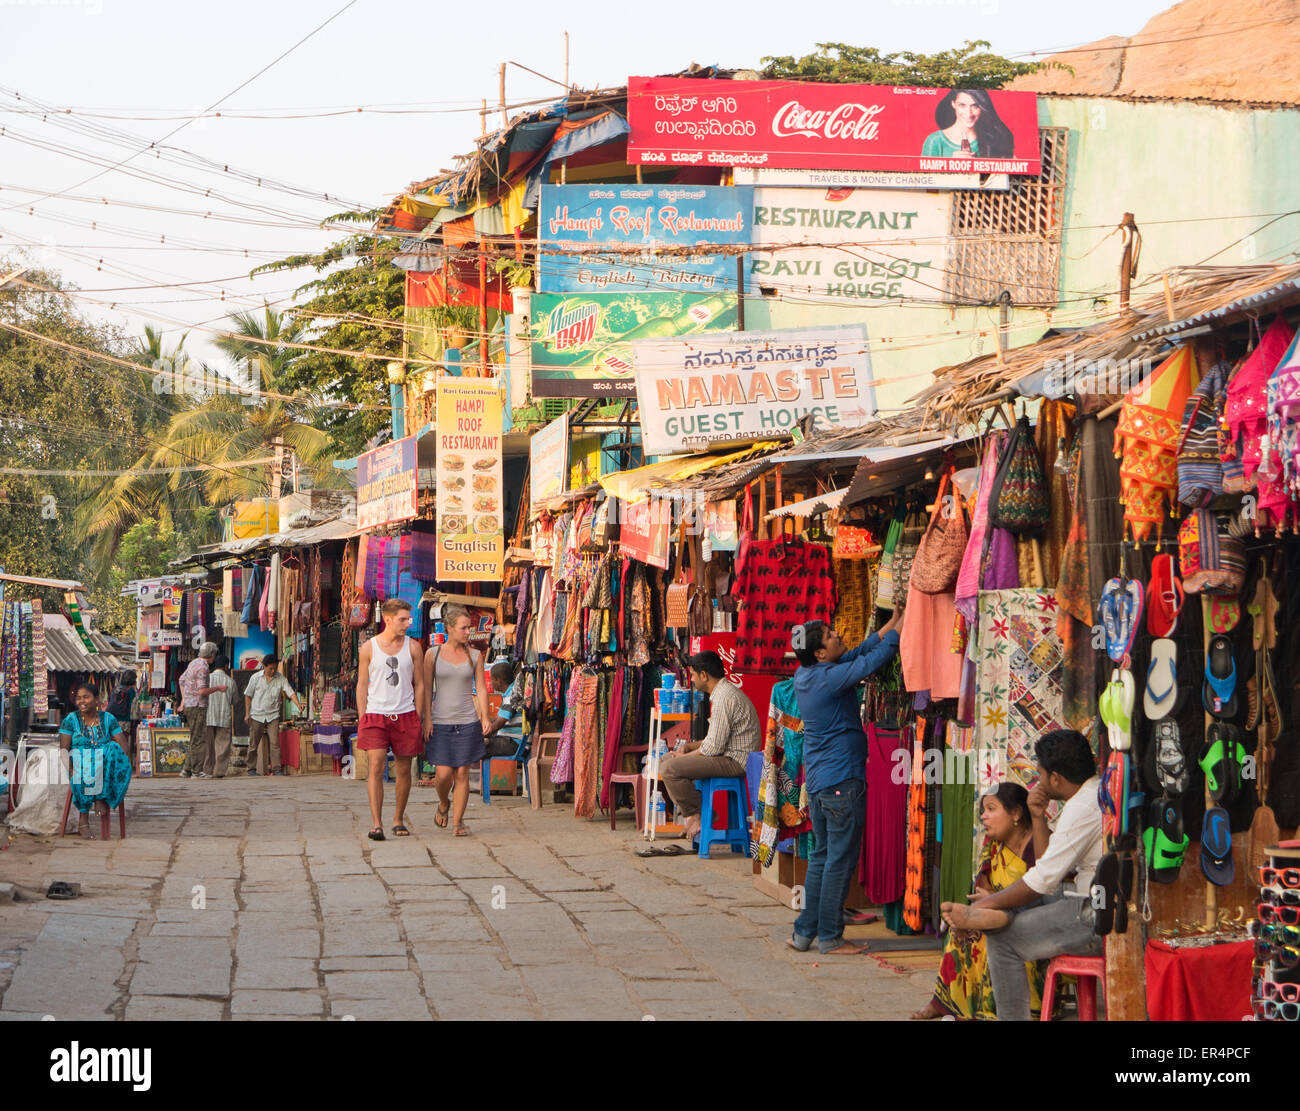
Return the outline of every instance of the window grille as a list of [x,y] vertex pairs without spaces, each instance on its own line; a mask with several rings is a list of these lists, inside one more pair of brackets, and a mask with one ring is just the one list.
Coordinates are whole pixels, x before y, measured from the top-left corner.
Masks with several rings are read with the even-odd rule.
[[992,304],[1006,290],[1016,306],[1055,306],[1058,301],[1061,231],[1063,223],[1068,152],[1068,128],[1045,128],[1040,131],[1042,169],[1038,177],[1012,176],[1009,190],[1001,192],[962,190],[953,193],[948,283],[948,295],[957,303]]

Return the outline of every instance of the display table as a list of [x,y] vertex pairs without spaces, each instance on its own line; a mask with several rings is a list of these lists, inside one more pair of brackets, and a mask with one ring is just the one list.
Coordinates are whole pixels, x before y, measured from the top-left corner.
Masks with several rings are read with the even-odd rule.
[[1147,1010],[1151,1021],[1238,1021],[1251,1014],[1250,992],[1253,943],[1245,940],[1197,948],[1171,948],[1165,941],[1153,940],[1147,943],[1145,958]]

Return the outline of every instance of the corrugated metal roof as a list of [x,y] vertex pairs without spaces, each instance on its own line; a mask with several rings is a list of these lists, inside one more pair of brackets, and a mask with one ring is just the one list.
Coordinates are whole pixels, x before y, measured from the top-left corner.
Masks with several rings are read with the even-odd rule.
[[238,556],[248,554],[261,549],[299,547],[348,538],[357,534],[356,516],[353,510],[335,519],[303,528],[205,546],[200,548],[190,556],[174,561],[171,565],[183,565],[202,561],[203,557]]
[[61,672],[104,674],[114,674],[129,667],[115,652],[112,646],[104,635],[92,629],[88,635],[98,651],[93,654],[87,651],[80,638],[62,614],[44,614],[47,670]]
[[1264,288],[1252,291],[1229,302],[1178,320],[1160,325],[1133,336],[1134,341],[1140,341],[1154,336],[1175,337],[1178,333],[1238,314],[1260,310],[1275,302],[1281,302],[1300,293],[1300,277],[1291,277]]

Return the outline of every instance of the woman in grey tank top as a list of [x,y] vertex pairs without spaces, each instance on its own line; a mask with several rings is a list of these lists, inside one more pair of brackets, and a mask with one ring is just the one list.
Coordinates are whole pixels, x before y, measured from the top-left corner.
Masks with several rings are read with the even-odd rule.
[[443,613],[448,636],[446,644],[431,647],[424,657],[426,688],[432,691],[431,733],[426,750],[426,761],[436,766],[435,786],[440,800],[434,823],[444,829],[451,818],[456,837],[470,834],[463,821],[469,795],[469,770],[483,759],[485,749],[484,732],[489,728],[487,687],[482,653],[468,647],[472,621],[465,609],[453,605]]

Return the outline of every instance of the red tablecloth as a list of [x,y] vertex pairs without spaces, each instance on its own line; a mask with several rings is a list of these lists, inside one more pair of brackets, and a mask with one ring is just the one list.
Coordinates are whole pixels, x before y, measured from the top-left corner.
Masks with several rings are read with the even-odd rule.
[[1172,948],[1162,940],[1148,941],[1145,956],[1147,1010],[1151,1019],[1159,1021],[1237,1021],[1251,1013],[1250,992],[1253,943],[1248,940],[1199,948]]

